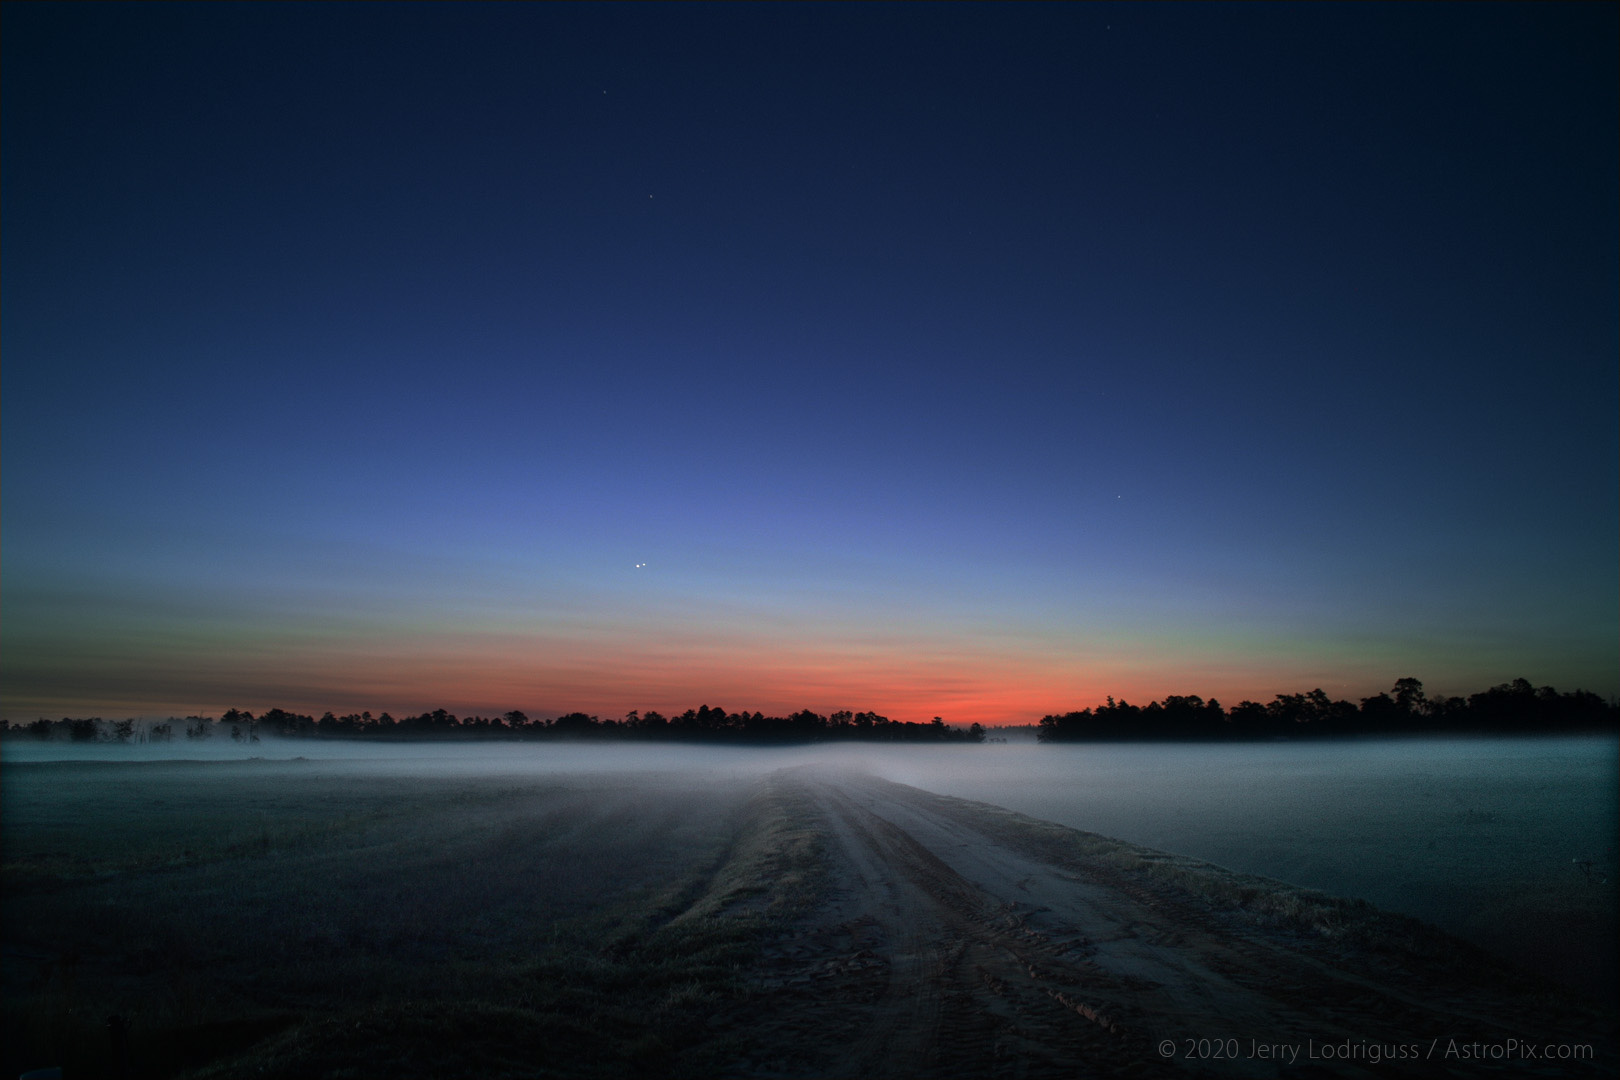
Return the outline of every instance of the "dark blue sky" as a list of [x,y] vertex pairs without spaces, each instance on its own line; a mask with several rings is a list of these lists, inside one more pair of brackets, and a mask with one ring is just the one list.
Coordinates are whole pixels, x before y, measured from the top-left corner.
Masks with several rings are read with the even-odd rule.
[[1115,693],[1258,696],[1319,685],[1354,698],[1410,674],[1464,694],[1510,677],[1620,691],[1617,189],[1617,9],[1612,5],[6,6],[3,17],[4,711],[149,710],[279,704],[486,708],[874,707],[902,718],[1025,719]]

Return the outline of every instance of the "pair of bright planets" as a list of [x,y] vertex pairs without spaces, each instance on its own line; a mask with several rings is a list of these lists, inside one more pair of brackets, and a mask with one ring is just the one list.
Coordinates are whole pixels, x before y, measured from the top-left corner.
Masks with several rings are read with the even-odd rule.
[[[645,568],[648,564],[644,562],[640,562],[635,564],[634,563],[634,568],[640,569]],[[1122,498],[1122,496],[1117,495],[1116,499]]]
[[[648,564],[643,562],[634,564],[634,567],[638,569],[645,568]],[[1116,498],[1117,500],[1123,497],[1117,495]]]
[[[640,569],[641,568],[645,568],[648,564],[643,562],[634,564],[634,568]],[[1122,498],[1122,496],[1116,496],[1116,500]]]

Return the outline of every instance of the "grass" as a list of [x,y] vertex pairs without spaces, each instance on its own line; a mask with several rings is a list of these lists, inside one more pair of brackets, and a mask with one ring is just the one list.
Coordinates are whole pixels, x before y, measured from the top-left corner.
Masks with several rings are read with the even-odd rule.
[[[793,824],[792,792],[767,782],[649,775],[441,778],[357,774],[311,762],[5,765],[0,924],[5,945],[3,1068],[9,1073],[58,1064],[70,1076],[113,1074],[124,1057],[131,1077],[504,1076],[701,1075],[725,1054],[728,1019],[750,1009],[746,971],[763,938],[814,900],[820,863],[814,834]],[[129,1031],[122,1050],[105,1025],[116,1014]]]

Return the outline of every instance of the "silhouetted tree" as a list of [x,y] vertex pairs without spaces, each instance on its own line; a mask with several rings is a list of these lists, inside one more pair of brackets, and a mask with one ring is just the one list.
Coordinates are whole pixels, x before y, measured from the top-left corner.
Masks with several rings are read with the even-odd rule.
[[232,708],[221,716],[221,724],[229,725],[232,739],[238,741],[258,741],[257,722],[252,713]]
[[[1293,738],[1343,734],[1456,731],[1545,733],[1620,728],[1620,707],[1584,690],[1561,694],[1549,685],[1537,688],[1521,677],[1469,697],[1428,697],[1419,679],[1402,677],[1389,692],[1361,699],[1360,707],[1331,698],[1320,688],[1297,694],[1278,694],[1268,706],[1245,700],[1226,712],[1217,700],[1176,694],[1140,708],[1109,696],[1103,706],[1043,717],[1036,729],[1039,741]],[[808,708],[785,716],[744,711],[735,714],[706,704],[669,719],[658,712],[631,710],[619,721],[576,712],[542,722],[514,709],[494,719],[476,715],[459,719],[443,708],[397,721],[387,711],[374,718],[369,711],[337,717],[329,710],[318,719],[273,707],[256,720],[251,712],[230,708],[220,720],[235,739],[257,742],[260,722],[285,737],[525,738],[570,737],[661,739],[777,743],[853,739],[887,742],[983,742],[987,733],[977,723],[964,730],[950,727],[939,716],[926,723],[896,722],[874,712],[840,709],[825,717]],[[0,734],[25,733],[44,738],[127,741],[137,729],[142,739],[170,738],[176,720],[141,728],[132,719],[108,725],[99,718],[65,719],[55,722],[41,719],[27,725],[0,724]],[[216,724],[209,717],[191,716],[184,721],[187,738],[207,738]]]
[[1242,700],[1227,713],[1228,730],[1235,736],[1241,738],[1261,737],[1269,733],[1270,716],[1265,706],[1251,700]]
[[550,731],[558,735],[567,736],[576,736],[593,734],[598,725],[597,718],[580,712],[573,712],[557,718],[550,726]]
[[1410,717],[1422,716],[1426,711],[1427,701],[1422,682],[1416,678],[1404,677],[1396,680],[1392,691],[1395,703],[1403,713]]
[[1403,727],[1403,722],[1409,719],[1410,715],[1388,693],[1381,693],[1371,697],[1362,699],[1360,705],[1360,726],[1362,730],[1373,732],[1391,732],[1399,730]]

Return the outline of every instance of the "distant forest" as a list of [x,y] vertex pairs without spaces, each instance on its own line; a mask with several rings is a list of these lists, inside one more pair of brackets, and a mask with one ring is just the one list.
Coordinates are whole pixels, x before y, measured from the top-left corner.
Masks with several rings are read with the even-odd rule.
[[550,719],[531,718],[516,710],[492,717],[459,717],[443,709],[397,719],[385,712],[375,716],[368,712],[338,716],[329,711],[318,718],[274,708],[259,715],[233,708],[217,719],[199,716],[160,721],[83,719],[39,720],[5,730],[41,738],[91,742],[141,742],[226,737],[240,741],[258,741],[263,735],[284,738],[443,739],[507,739],[532,740],[571,739],[712,742],[759,744],[852,741],[923,743],[984,742],[985,732],[977,722],[966,729],[949,726],[938,716],[929,723],[893,721],[874,712],[837,711],[826,717],[807,709],[788,716],[767,716],[758,711],[733,713],[706,705],[672,717],[636,710],[615,721],[577,712]]
[[[195,716],[165,720],[42,719],[26,724],[0,725],[0,733],[77,742],[150,742],[220,738],[252,742],[268,735],[281,738],[452,739],[669,741],[756,744],[856,741],[891,743],[983,743],[987,733],[977,722],[965,729],[948,725],[937,716],[930,723],[898,722],[872,712],[839,711],[825,716],[807,709],[787,716],[768,716],[756,711],[731,713],[706,705],[669,718],[655,711],[632,711],[621,719],[603,719],[577,711],[552,719],[531,718],[516,710],[492,717],[455,715],[443,709],[396,719],[387,712],[313,716],[273,708],[259,715],[233,708],[218,718]],[[1172,696],[1140,707],[1109,697],[1103,706],[1041,718],[1036,736],[1041,742],[1246,740],[1326,736],[1464,733],[1539,734],[1620,730],[1620,707],[1584,690],[1564,693],[1518,679],[1467,697],[1427,697],[1419,679],[1401,678],[1390,691],[1354,702],[1330,699],[1322,690],[1279,695],[1267,705],[1245,700],[1230,709],[1196,695]]]
[[1549,686],[1538,688],[1521,678],[1467,697],[1428,697],[1418,678],[1400,678],[1390,691],[1362,699],[1359,704],[1329,698],[1320,688],[1300,694],[1280,694],[1267,705],[1245,700],[1230,709],[1195,695],[1173,696],[1140,707],[1109,697],[1103,706],[1041,718],[1037,737],[1041,742],[1176,740],[1246,740],[1309,736],[1474,733],[1546,734],[1585,731],[1614,731],[1620,728],[1620,708],[1588,691],[1561,693]]

